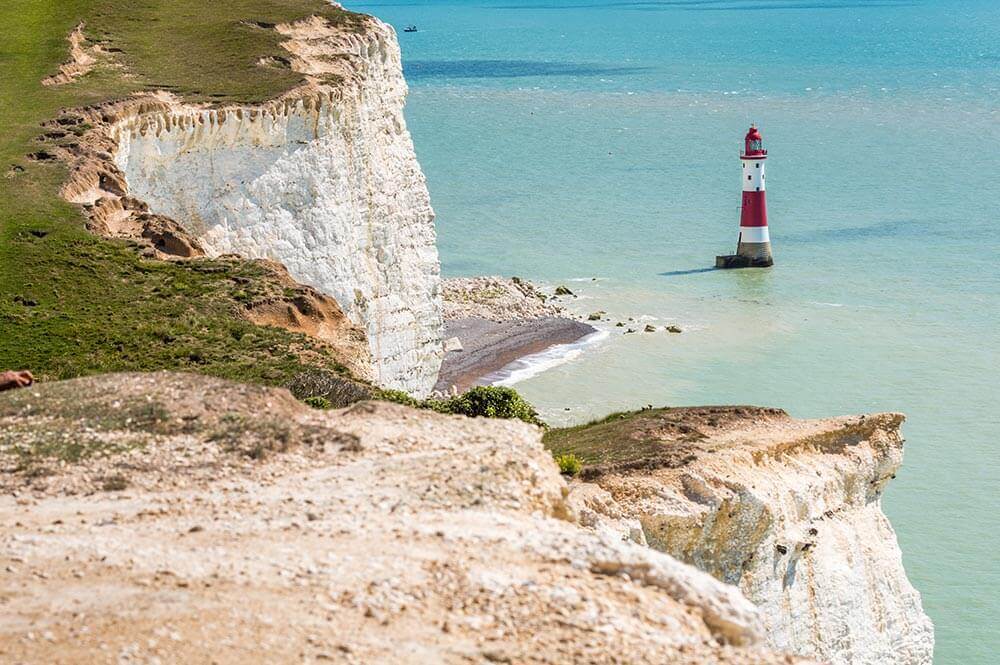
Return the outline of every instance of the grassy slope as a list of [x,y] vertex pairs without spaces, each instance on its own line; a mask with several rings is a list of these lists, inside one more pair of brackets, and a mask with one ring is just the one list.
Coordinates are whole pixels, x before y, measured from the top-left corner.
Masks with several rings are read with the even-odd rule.
[[637,411],[613,414],[603,419],[575,427],[549,430],[544,436],[543,443],[555,455],[573,454],[582,462],[584,477],[596,477],[606,472],[650,471],[661,468],[679,468],[693,461],[704,448],[703,442],[713,434],[754,419],[787,417],[781,410],[739,406],[729,407],[690,407],[647,408]]
[[[60,164],[30,162],[25,156],[42,148],[43,122],[54,118],[62,108],[78,107],[148,89],[168,89],[191,101],[256,102],[273,97],[301,82],[293,71],[257,68],[256,61],[267,54],[282,55],[277,34],[243,22],[279,23],[318,14],[353,27],[358,19],[319,0],[228,0],[214,4],[198,0],[7,0],[0,5],[3,38],[0,42],[0,368],[30,368],[46,380],[116,370],[188,369],[231,378],[280,384],[305,366],[291,351],[293,347],[313,349],[310,362],[323,367],[339,369],[336,359],[304,337],[272,328],[258,328],[233,316],[238,303],[251,295],[261,271],[247,263],[201,260],[177,265],[141,259],[127,244],[99,239],[85,231],[80,210],[60,199],[57,192],[67,173]],[[126,70],[100,69],[67,86],[45,87],[39,82],[68,57],[67,33],[81,21],[86,21],[85,35],[121,52],[115,55]],[[14,164],[25,171],[7,175]]]
[[551,429],[544,434],[543,443],[554,455],[574,454],[587,466],[634,462],[656,454],[662,445],[661,438],[646,432],[647,426],[660,415],[669,411],[668,408],[610,414],[602,419],[574,427]]

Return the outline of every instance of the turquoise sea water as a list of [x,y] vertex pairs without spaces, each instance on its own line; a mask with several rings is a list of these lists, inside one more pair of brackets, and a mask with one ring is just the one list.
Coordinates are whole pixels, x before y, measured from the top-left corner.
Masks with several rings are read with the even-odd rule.
[[[393,23],[399,31],[411,92],[407,116],[438,216],[439,244],[444,274],[516,274],[577,290],[579,311],[606,310],[615,318],[644,315],[684,327],[684,335],[615,335],[572,361],[517,384],[552,423],[576,422],[642,404],[750,403],[779,406],[802,418],[893,409],[907,413],[905,466],[886,494],[885,508],[897,530],[908,572],[936,626],[937,663],[1000,663],[1000,332],[1000,4],[991,0],[740,0],[415,2],[349,5]],[[768,199],[776,267],[762,271],[706,271],[716,254],[731,252],[736,242],[740,185],[739,142],[750,120],[759,123],[769,150]],[[409,22],[419,25],[418,33],[401,33]]]

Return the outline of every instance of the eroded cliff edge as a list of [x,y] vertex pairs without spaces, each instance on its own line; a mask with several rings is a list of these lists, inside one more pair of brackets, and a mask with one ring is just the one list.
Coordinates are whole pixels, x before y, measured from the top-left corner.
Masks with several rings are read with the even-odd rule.
[[[660,552],[590,532],[573,523],[565,505],[566,484],[540,441],[540,430],[520,422],[445,416],[387,403],[362,402],[340,412],[311,410],[282,389],[247,386],[196,375],[162,373],[109,375],[45,384],[0,396],[0,464],[12,471],[0,477],[0,586],[6,619],[0,626],[0,655],[14,662],[103,662],[109,660],[182,662],[497,663],[798,663],[764,646],[760,612],[738,590]],[[75,440],[73,456],[62,456],[55,440]]]
[[881,495],[902,462],[901,414],[886,414],[805,421],[793,420],[780,410],[749,407],[710,407],[683,409],[655,409],[615,416],[597,424],[550,433],[546,442],[557,452],[574,452],[588,461],[583,481],[572,485],[571,498],[593,528],[648,544],[740,588],[761,610],[769,641],[775,648],[839,664],[930,663],[933,655],[933,627],[905,573],[895,534],[880,506]]
[[443,354],[439,267],[429,195],[402,114],[407,88],[402,76],[399,50],[393,28],[367,16],[361,29],[347,29],[316,17],[272,28],[288,39],[281,43],[289,54],[288,66],[307,76],[307,83],[266,104],[216,107],[186,104],[165,91],[81,111],[94,128],[84,138],[81,149],[70,155],[72,174],[63,191],[68,200],[87,205],[94,230],[112,237],[146,237],[164,254],[184,256],[232,254],[281,262],[294,279],[333,296],[348,318],[367,332],[372,362],[371,378],[381,385],[424,396],[434,384]]

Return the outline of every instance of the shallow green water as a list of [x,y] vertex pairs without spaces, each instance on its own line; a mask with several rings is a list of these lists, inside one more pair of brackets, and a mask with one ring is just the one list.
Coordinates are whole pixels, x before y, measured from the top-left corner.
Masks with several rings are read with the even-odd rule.
[[[571,361],[517,384],[552,423],[574,422],[645,404],[751,403],[784,407],[797,417],[894,410],[908,414],[905,468],[888,490],[884,506],[898,531],[907,570],[936,626],[938,663],[996,663],[1000,636],[993,623],[1000,612],[1000,489],[1000,401],[997,388],[1000,371],[1000,9],[993,2],[721,1],[574,3],[503,1],[353,5],[401,26],[416,22],[421,32],[400,35],[411,93],[407,116],[438,214],[439,245],[445,274],[516,274],[576,289],[579,311],[605,310],[615,318],[647,316],[684,327],[683,335],[614,335]],[[776,266],[766,271],[706,271],[716,254],[732,251],[737,234],[740,168],[736,149],[750,119],[760,124],[768,150],[768,200]]]

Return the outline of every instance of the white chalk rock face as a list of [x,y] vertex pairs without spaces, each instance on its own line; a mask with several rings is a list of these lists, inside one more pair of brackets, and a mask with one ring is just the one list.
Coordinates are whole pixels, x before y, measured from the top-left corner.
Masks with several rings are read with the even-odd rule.
[[[651,472],[609,473],[596,481],[614,499],[613,507],[590,501],[589,506],[613,519],[638,519],[650,547],[670,554],[740,588],[760,609],[769,642],[773,648],[839,665],[928,664],[933,660],[933,625],[922,609],[920,596],[907,579],[895,534],[879,503],[884,488],[895,474],[902,460],[901,414],[797,422],[786,416],[751,412],[744,422],[730,420],[729,409],[715,407],[707,417],[717,423],[715,432],[697,422],[690,460]],[[586,484],[573,489],[572,496],[587,489]]]
[[231,253],[253,258],[269,258],[283,263],[294,278],[332,295],[352,321],[367,330],[378,383],[424,396],[435,383],[443,352],[439,265],[430,199],[402,113],[407,87],[402,75],[399,48],[392,28],[372,19],[370,29],[359,35],[317,34],[315,25],[306,26],[313,41],[298,43],[329,53],[343,53],[344,84],[335,89],[320,87],[297,98],[255,107],[206,110],[177,105],[170,111],[123,120],[111,130],[118,147],[115,158],[128,183],[130,194],[148,203],[152,211],[174,218],[201,241],[210,255]]

